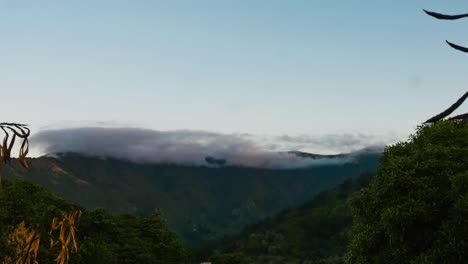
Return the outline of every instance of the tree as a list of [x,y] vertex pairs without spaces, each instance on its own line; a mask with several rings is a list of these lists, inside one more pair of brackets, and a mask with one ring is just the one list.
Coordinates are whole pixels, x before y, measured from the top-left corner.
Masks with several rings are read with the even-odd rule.
[[[170,230],[162,214],[158,212],[144,217],[129,215],[115,215],[103,209],[87,210],[57,197],[47,190],[28,182],[16,180],[12,181],[6,180],[0,195],[0,264],[3,260],[16,262],[21,259],[18,254],[29,248],[27,255],[21,254],[22,260],[25,257],[40,264],[66,260],[69,252],[69,263],[78,264],[110,264],[133,263],[143,264],[147,263],[158,264],[175,263],[179,264],[190,263],[190,253],[177,238],[176,234]],[[76,223],[78,215],[77,211],[84,212]],[[36,240],[40,235],[40,242]],[[34,251],[39,246],[38,252]]]
[[381,159],[381,164],[371,185],[357,193],[351,200],[353,216],[353,226],[352,237],[347,258],[347,263],[464,263],[468,257],[468,181],[468,123],[457,121],[440,121],[433,124],[420,126],[415,134],[409,140],[386,148]]

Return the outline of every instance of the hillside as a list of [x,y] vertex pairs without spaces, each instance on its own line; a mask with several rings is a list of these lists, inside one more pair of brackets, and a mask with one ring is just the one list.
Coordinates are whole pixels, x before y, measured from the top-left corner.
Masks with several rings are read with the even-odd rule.
[[145,217],[138,217],[130,215],[114,215],[103,209],[93,210],[87,210],[57,197],[48,190],[24,181],[3,181],[0,193],[0,263],[10,263],[2,261],[8,256],[15,258],[14,248],[6,242],[7,238],[20,223],[24,221],[27,227],[35,226],[41,233],[41,240],[37,262],[42,263],[55,263],[54,258],[59,254],[49,250],[49,233],[52,217],[59,217],[64,213],[81,210],[82,214],[77,224],[76,238],[78,246],[78,252],[70,254],[70,263],[80,264],[107,263],[111,264],[130,263],[165,263],[178,264],[189,263],[189,256],[188,252],[177,239],[176,235],[169,230],[164,219],[160,213],[155,212]]
[[263,169],[240,167],[203,167],[172,165],[151,165],[139,164],[118,160],[87,157],[69,153],[61,155],[57,158],[51,157],[43,157],[30,159],[31,170],[26,171],[16,166],[16,162],[12,163],[13,167],[6,168],[3,174],[8,178],[29,180],[47,188],[59,196],[88,208],[105,208],[118,213],[133,213],[139,215],[147,215],[159,207],[167,217],[170,226],[189,244],[196,247],[202,246],[223,236],[239,232],[244,226],[275,214],[286,208],[297,207],[321,191],[332,187],[348,178],[355,177],[366,171],[373,171],[377,166],[380,154],[362,152],[349,163],[325,165],[300,169]]
[[352,223],[351,213],[347,200],[353,193],[369,184],[372,174],[364,174],[356,179],[350,179],[330,190],[320,193],[316,197],[299,208],[285,211],[277,216],[260,222],[247,228],[238,236],[227,239],[219,243],[218,247],[213,251],[200,252],[200,259],[211,258],[216,263],[229,263],[233,262],[242,263],[340,263],[344,254],[349,240],[349,234]]
[[466,263],[467,258],[468,210],[468,126],[465,122],[441,121],[434,124],[419,126],[415,133],[407,140],[385,148],[378,170],[371,177],[368,173],[355,180],[350,179],[335,188],[317,195],[312,201],[297,209],[285,212],[274,218],[263,221],[244,230],[242,234],[219,243],[212,251],[200,252],[201,259],[209,259],[218,264],[267,263],[272,264],[283,263]]

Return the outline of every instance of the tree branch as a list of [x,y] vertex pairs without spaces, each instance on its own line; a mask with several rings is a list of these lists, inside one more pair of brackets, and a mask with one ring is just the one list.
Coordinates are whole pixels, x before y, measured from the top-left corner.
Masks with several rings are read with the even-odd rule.
[[463,52],[468,53],[468,48],[466,47],[460,46],[452,43],[448,41],[446,41],[448,45],[455,49]]
[[423,9],[424,12],[429,15],[438,19],[447,20],[455,20],[463,18],[468,18],[468,12],[467,14],[453,15],[447,15],[439,13],[433,12],[428,11]]
[[459,115],[458,115],[449,119],[450,120],[461,120],[465,122],[468,122],[468,113],[463,114]]
[[461,105],[462,105],[464,101],[468,98],[468,92],[466,92],[462,97],[457,100],[457,102],[456,102],[446,110],[439,114],[431,118],[424,123],[433,123],[442,119],[446,117],[452,113],[454,111]]

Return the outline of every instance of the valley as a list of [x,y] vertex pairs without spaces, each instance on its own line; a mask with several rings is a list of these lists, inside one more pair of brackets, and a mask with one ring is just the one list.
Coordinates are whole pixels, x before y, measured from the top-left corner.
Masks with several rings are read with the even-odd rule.
[[299,206],[321,191],[328,189],[347,179],[356,177],[364,172],[373,171],[377,167],[380,154],[371,152],[353,154],[352,162],[295,169],[266,169],[230,166],[217,167],[164,164],[155,165],[134,163],[120,160],[88,157],[74,153],[65,153],[49,157],[29,158],[30,170],[26,171],[13,162],[3,173],[8,179],[21,179],[31,181],[50,190],[60,197],[90,209],[104,208],[116,213],[130,213],[144,216],[160,210],[168,220],[169,225],[185,243],[194,248],[200,248],[216,241],[224,236],[238,233],[247,225],[271,216],[285,209]]

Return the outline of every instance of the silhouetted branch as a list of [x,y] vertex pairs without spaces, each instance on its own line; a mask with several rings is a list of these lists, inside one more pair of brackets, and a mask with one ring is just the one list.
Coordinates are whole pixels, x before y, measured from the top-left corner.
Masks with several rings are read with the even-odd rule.
[[450,118],[450,120],[461,120],[465,122],[468,122],[468,113],[466,113],[464,114],[458,115],[454,117]]
[[[446,110],[439,114],[431,118],[424,123],[433,123],[442,119],[446,117],[452,113],[454,111],[461,105],[462,105],[464,101],[468,98],[468,92],[466,92],[462,97],[458,99],[455,103]],[[455,117],[451,119],[456,119],[456,117]],[[461,115],[459,116],[463,116],[465,115]]]
[[455,20],[463,18],[468,18],[468,12],[467,14],[453,15],[447,15],[439,13],[433,12],[428,11],[423,9],[424,12],[429,15],[438,19],[447,20]]
[[[468,18],[468,12],[467,14],[453,15],[449,15],[433,12],[428,11],[423,9],[424,12],[429,15],[435,18],[445,20],[455,20],[463,18]],[[449,46],[455,49],[463,52],[468,53],[468,48],[455,44],[452,43],[448,41],[446,41]]]
[[466,47],[460,46],[452,43],[448,41],[446,41],[448,45],[455,49],[463,52],[468,53],[468,48]]

